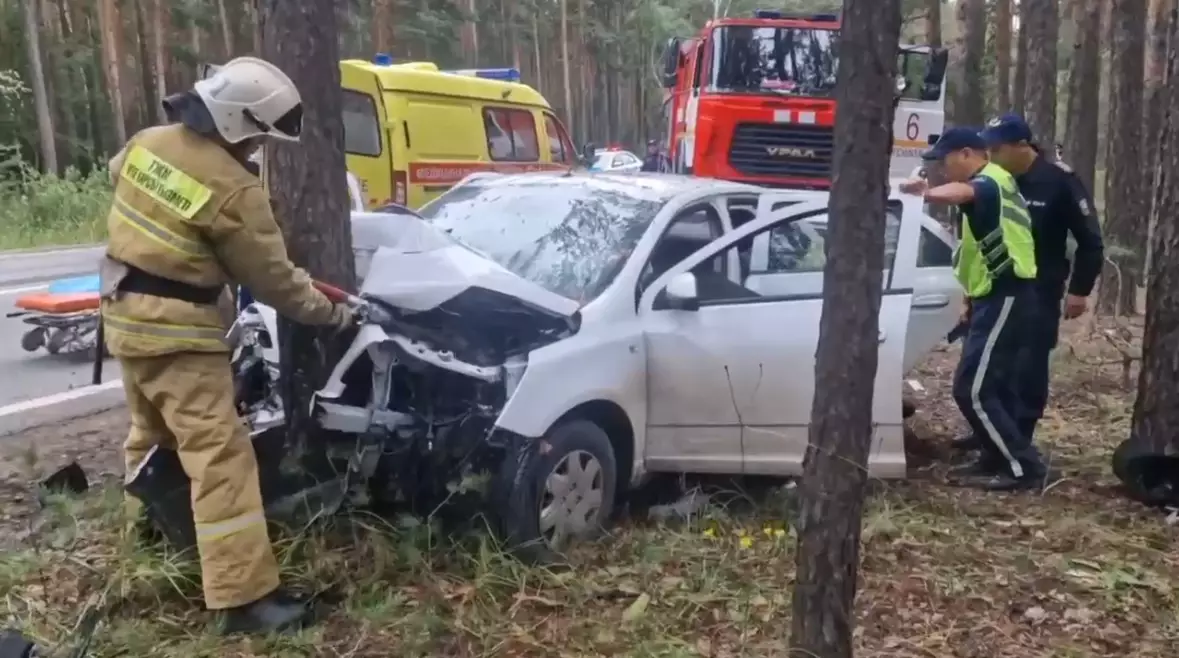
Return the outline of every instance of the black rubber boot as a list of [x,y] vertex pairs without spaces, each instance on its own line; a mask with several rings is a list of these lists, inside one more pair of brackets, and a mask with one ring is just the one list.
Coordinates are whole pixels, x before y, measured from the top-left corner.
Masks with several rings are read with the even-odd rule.
[[981,441],[977,435],[971,433],[966,435],[956,438],[951,441],[951,448],[956,451],[963,452],[967,452],[981,449]]
[[310,610],[307,604],[292,597],[278,590],[252,603],[235,608],[219,611],[218,629],[223,635],[236,634],[262,634],[286,632],[299,630],[310,622]]

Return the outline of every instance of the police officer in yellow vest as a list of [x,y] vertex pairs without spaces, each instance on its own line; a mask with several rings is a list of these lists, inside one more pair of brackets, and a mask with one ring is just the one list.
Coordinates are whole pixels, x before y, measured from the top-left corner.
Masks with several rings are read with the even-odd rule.
[[969,327],[953,386],[953,397],[977,436],[986,438],[979,460],[954,471],[963,484],[975,484],[989,490],[1017,490],[1043,487],[1047,473],[1041,456],[1017,422],[1018,404],[1016,392],[1017,355],[1029,333],[1027,323],[1033,319],[1036,265],[1030,215],[1011,174],[988,161],[986,144],[976,130],[956,128],[948,130],[923,157],[926,161],[939,163],[949,183],[928,189],[924,181],[909,181],[904,190],[922,193],[929,204],[957,204],[963,216],[962,239],[954,255],[954,271],[968,298]]
[[107,346],[121,365],[132,425],[124,449],[129,483],[157,449],[174,449],[191,483],[191,498],[206,606],[217,612],[225,632],[265,632],[299,626],[307,615],[303,605],[283,594],[264,516],[256,459],[247,430],[236,413],[226,330],[216,304],[227,284],[240,283],[287,318],[306,324],[345,327],[352,322],[350,310],[329,301],[289,259],[265,189],[245,164],[264,138],[298,141],[302,124],[301,97],[291,81],[277,66],[247,56],[232,60],[188,91],[164,101],[172,124],[139,131],[111,162],[115,198],[108,219],[109,241],[102,267],[102,314]]

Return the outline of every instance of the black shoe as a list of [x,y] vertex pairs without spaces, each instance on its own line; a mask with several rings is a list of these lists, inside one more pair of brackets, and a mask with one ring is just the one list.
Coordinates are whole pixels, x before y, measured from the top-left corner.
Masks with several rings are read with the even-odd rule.
[[978,478],[990,478],[1004,473],[1004,468],[989,461],[984,459],[977,459],[966,463],[952,467],[948,470],[947,477],[953,479]]
[[219,630],[223,635],[236,634],[265,634],[298,630],[310,622],[310,609],[305,603],[297,600],[278,590],[250,604],[221,611],[219,615]]
[[982,441],[974,434],[972,433],[967,435],[953,439],[951,442],[951,448],[956,451],[965,452],[982,449]]
[[1059,479],[1059,473],[1050,471],[1045,473],[1028,474],[1017,478],[1008,473],[997,475],[981,484],[984,490],[996,492],[1043,491],[1050,484]]

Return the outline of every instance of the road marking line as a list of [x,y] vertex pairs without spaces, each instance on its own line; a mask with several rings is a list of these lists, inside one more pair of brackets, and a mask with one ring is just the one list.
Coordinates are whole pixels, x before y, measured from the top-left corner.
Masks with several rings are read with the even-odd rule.
[[42,285],[7,288],[0,288],[0,296],[5,296],[18,293],[39,291],[40,290],[44,290],[48,288],[48,284],[42,284]]
[[31,411],[79,399],[119,388],[123,385],[121,380],[114,380],[103,384],[86,386],[60,393],[24,401],[0,407],[0,418]]

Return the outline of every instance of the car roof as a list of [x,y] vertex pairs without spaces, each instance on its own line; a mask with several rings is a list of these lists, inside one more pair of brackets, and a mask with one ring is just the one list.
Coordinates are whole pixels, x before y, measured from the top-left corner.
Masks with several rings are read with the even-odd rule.
[[716,193],[735,192],[758,193],[764,189],[747,184],[681,175],[642,172],[621,174],[606,172],[590,172],[570,171],[561,173],[539,172],[511,174],[477,173],[464,180],[462,184],[476,183],[483,187],[554,186],[578,187],[620,192],[633,196],[663,203],[685,193],[697,193],[703,189]]

